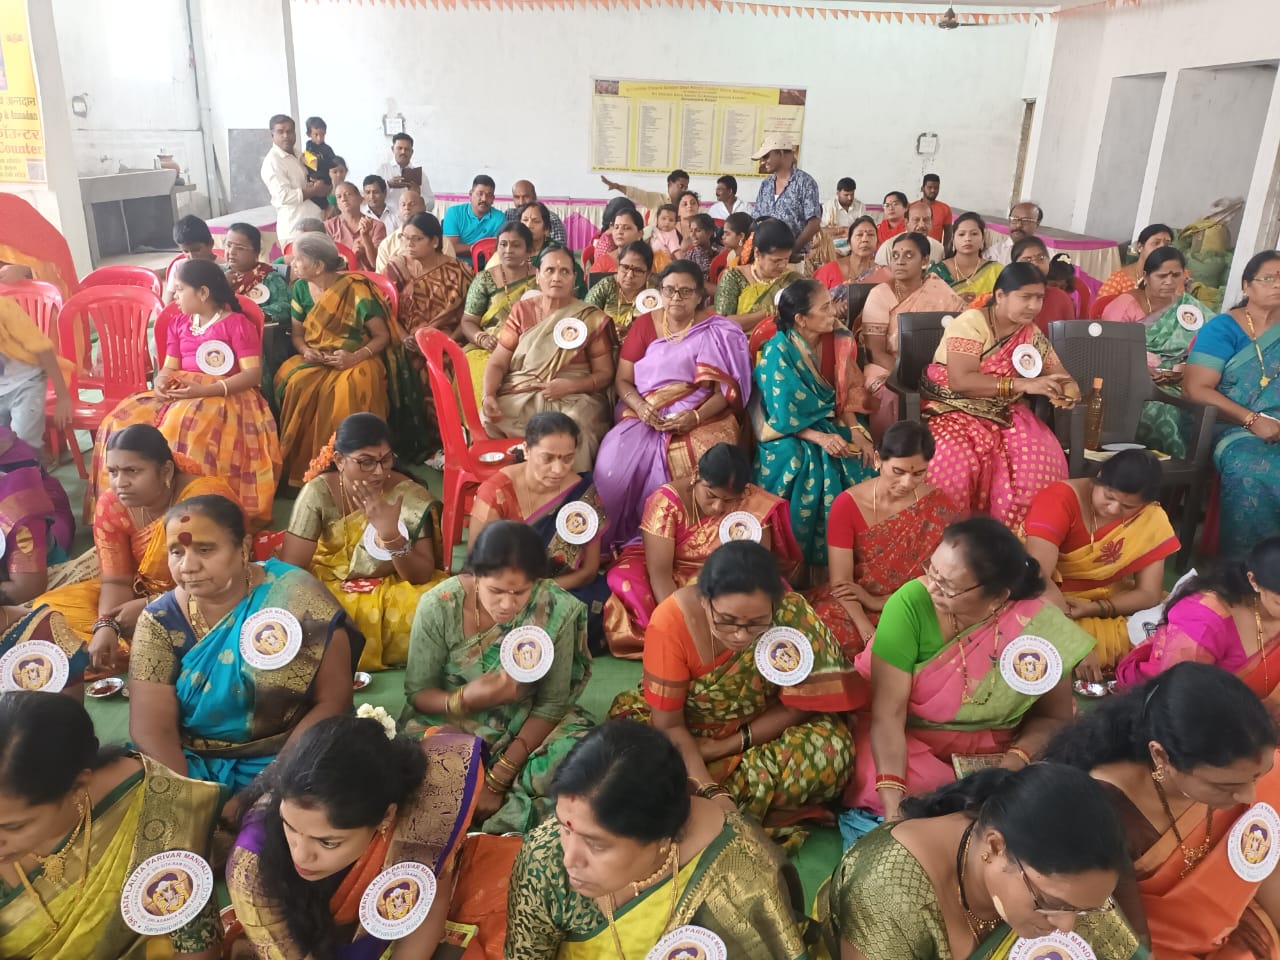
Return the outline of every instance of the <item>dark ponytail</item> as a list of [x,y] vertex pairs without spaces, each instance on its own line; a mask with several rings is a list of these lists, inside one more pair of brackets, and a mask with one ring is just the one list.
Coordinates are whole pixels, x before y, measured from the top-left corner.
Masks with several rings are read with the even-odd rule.
[[1044,584],[1038,561],[1029,555],[1021,541],[1003,524],[988,516],[976,516],[951,524],[944,532],[943,541],[958,546],[977,582],[988,596],[997,597],[1007,592],[1009,601],[1018,601],[1038,596],[1044,591]]

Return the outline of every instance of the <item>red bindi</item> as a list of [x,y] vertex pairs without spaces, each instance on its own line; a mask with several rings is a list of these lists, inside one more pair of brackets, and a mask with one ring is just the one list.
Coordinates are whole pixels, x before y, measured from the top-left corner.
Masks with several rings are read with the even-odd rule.
[[184,546],[190,546],[193,540],[192,535],[187,532],[181,532],[177,538],[178,542]]

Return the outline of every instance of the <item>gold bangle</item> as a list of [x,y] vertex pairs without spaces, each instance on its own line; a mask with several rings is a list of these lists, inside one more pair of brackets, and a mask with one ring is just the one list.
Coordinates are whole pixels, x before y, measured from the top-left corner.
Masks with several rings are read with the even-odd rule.
[[693,412],[695,417],[696,424],[700,426],[702,422],[700,417],[700,413],[698,408],[693,408]]
[[457,720],[465,718],[465,707],[463,699],[463,688],[460,687],[447,696],[445,706],[445,713],[447,718]]
[[1007,752],[1016,756],[1023,761],[1026,766],[1032,765],[1033,760],[1030,754],[1024,749],[1015,744],[1010,746],[1007,750]]

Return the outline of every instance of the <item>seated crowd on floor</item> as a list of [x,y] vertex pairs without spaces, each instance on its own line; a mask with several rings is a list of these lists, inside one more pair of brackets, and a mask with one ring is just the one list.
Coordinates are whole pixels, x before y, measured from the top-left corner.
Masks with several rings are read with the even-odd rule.
[[[234,224],[217,254],[206,224],[186,220],[166,296],[176,305],[151,388],[122,400],[96,430],[86,495],[94,547],[72,558],[75,516],[43,453],[46,393],[57,426],[70,418],[67,364],[14,299],[1,295],[0,496],[0,957],[362,958],[430,956],[446,942],[465,958],[845,958],[1280,957],[1280,771],[1276,771],[1280,579],[1280,251],[1260,251],[1243,270],[1243,302],[1217,315],[1195,296],[1172,228],[1143,230],[1139,261],[1106,280],[1106,322],[1142,324],[1152,382],[1213,409],[1221,555],[1166,595],[1167,564],[1182,547],[1162,503],[1162,451],[1185,458],[1190,423],[1148,403],[1132,448],[1075,478],[1049,416],[1083,396],[1048,337],[1049,322],[1089,315],[1055,285],[1035,203],[1011,210],[1010,244],[988,247],[984,218],[943,204],[932,174],[915,201],[894,190],[875,220],[844,178],[826,207],[788,140],[771,135],[758,152],[767,175],[753,209],[722,176],[709,214],[680,170],[661,194],[616,184],[600,235],[581,253],[565,246],[565,226],[522,180],[515,210],[498,211],[487,175],[441,220],[407,134],[395,137],[395,163],[354,186],[315,117],[300,160],[291,118],[277,117],[263,174],[278,209],[283,262],[266,263],[258,229]],[[454,509],[466,515],[465,560],[455,574],[443,507],[414,465],[455,460],[459,419],[468,441],[505,449]],[[848,848],[815,900],[803,902],[790,860],[813,825],[838,825]],[[920,419],[911,419],[897,373],[909,333],[900,317],[945,312],[940,341],[919,376]],[[127,673],[129,746],[102,746],[82,702],[89,683]],[[580,700],[602,656],[640,660],[643,678],[596,719]],[[386,669],[404,670],[400,714],[355,703],[354,683]],[[284,355],[272,357],[252,312],[279,330]],[[231,908],[219,917],[214,880],[224,879]]]

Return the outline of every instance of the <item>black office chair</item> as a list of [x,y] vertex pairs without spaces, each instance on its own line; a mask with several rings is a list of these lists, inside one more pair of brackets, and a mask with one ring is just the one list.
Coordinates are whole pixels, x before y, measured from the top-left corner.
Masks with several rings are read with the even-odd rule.
[[898,414],[900,420],[919,420],[921,403],[919,388],[922,377],[943,338],[945,326],[956,314],[947,312],[917,312],[899,314],[897,318],[898,328],[898,345],[897,362],[894,370],[885,382],[885,387],[900,398]]

